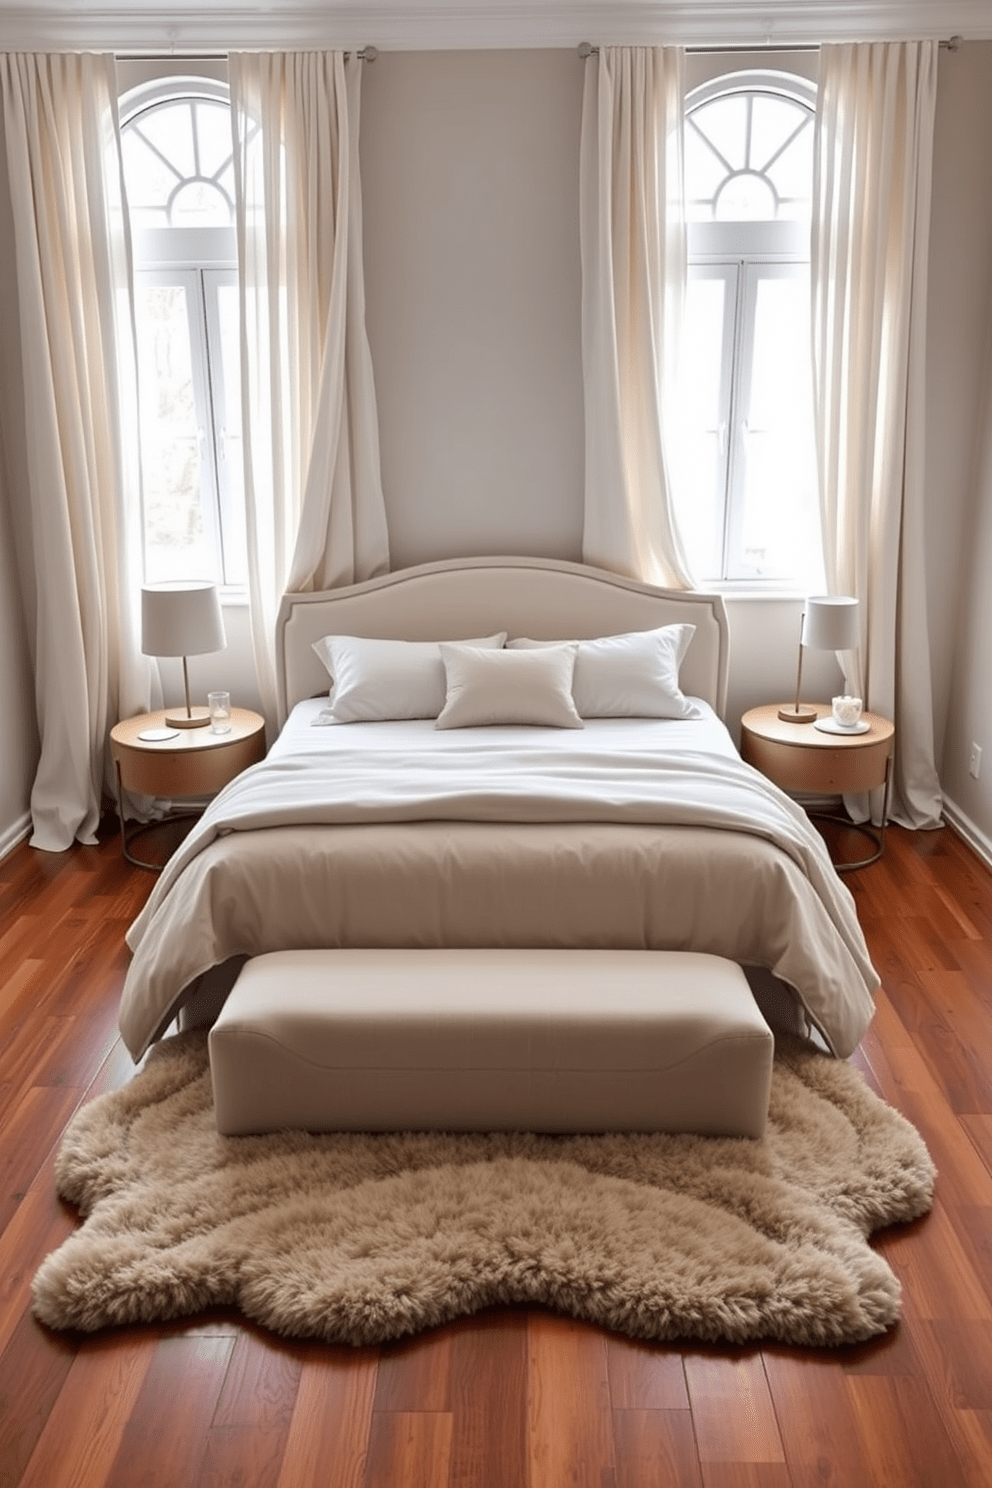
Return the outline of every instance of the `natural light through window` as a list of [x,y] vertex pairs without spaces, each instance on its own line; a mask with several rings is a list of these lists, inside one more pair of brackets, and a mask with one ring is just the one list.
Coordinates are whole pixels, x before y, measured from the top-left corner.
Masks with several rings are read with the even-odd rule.
[[244,586],[246,574],[241,438],[239,337],[231,121],[225,87],[199,78],[178,78],[136,90],[122,101],[122,149],[135,256],[136,321],[138,342],[146,581],[205,577],[229,586]]
[[673,482],[682,531],[693,570],[701,581],[762,584],[774,582],[815,589],[823,581],[813,436],[810,350],[809,228],[815,92],[802,78],[748,73],[718,79],[689,95],[685,131],[685,185],[689,244],[689,270],[674,424]]
[[234,189],[230,113],[228,103],[206,98],[184,97],[154,101],[129,118],[122,131],[122,146],[132,228],[234,225]]

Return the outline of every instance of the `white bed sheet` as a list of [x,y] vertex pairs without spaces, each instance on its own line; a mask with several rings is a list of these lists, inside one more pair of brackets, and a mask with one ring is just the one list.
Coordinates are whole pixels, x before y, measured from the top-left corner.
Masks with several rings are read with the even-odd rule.
[[525,726],[489,726],[482,728],[438,730],[431,719],[364,723],[318,722],[320,713],[327,707],[327,697],[306,699],[294,707],[268,754],[268,759],[287,757],[302,749],[335,752],[361,747],[371,753],[408,750],[428,746],[433,750],[462,752],[474,746],[493,751],[517,746],[557,753],[562,747],[566,732],[568,751],[591,753],[597,751],[700,750],[734,758],[738,755],[727,728],[709,705],[700,698],[691,699],[702,715],[697,719],[602,718],[586,720],[583,728],[566,730]]
[[832,1050],[851,1053],[870,1021],[877,982],[849,893],[833,869],[822,841],[798,806],[740,759],[724,725],[706,704],[696,720],[592,720],[583,730],[495,727],[437,731],[431,721],[316,725],[324,698],[298,703],[268,757],[223,790],[167,866],[127,938],[135,954],[126,978],[120,1018],[125,1041],[135,1058],[168,1026],[201,974],[233,957],[312,946],[561,946],[703,950],[771,971],[790,987]]

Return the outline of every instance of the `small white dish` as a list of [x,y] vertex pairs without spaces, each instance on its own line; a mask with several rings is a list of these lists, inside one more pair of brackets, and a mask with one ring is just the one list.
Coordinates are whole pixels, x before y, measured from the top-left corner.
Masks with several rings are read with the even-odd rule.
[[862,734],[870,730],[870,722],[863,718],[853,725],[843,725],[838,723],[829,714],[814,720],[815,727],[825,732],[841,735],[851,735]]
[[170,740],[179,736],[181,730],[174,728],[163,727],[161,728],[150,728],[139,732],[138,737],[141,741],[158,742]]

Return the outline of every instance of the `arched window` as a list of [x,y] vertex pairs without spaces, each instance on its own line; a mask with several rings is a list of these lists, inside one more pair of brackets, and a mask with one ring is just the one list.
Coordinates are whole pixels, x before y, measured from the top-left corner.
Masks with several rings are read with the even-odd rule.
[[802,87],[800,79],[779,74],[747,73],[721,78],[695,91],[688,101],[685,128],[686,211],[689,221],[809,221],[812,174],[812,148],[815,90]]
[[[234,227],[234,187],[230,111],[224,88],[202,79],[176,80],[170,84],[141,89],[138,99],[131,95],[127,120],[122,129],[122,146],[132,228]],[[176,86],[195,86],[201,93],[175,95]]]
[[241,445],[237,264],[231,119],[226,85],[201,77],[175,77],[131,89],[120,101],[123,162],[134,248],[141,415],[146,580],[205,578],[240,587],[246,582],[246,562]]
[[689,269],[678,392],[674,478],[680,517],[693,569],[701,579],[739,583],[777,581],[818,588],[822,574],[813,435],[810,348],[809,244],[815,87],[804,79],[784,73],[749,71],[716,78],[687,95],[685,125],[685,185]]

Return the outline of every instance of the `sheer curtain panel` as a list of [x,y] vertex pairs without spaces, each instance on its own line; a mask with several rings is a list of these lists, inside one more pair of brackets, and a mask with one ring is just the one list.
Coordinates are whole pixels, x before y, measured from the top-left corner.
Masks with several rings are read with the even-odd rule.
[[358,153],[361,58],[337,52],[232,54],[229,61],[235,152],[242,342],[242,385],[251,627],[260,692],[269,722],[276,717],[275,620],[282,592],[324,588],[368,578],[389,568],[388,538],[379,464],[378,423],[371,358],[365,326],[361,200]]
[[683,53],[681,48],[602,47],[586,59],[580,155],[580,221],[582,276],[582,348],[585,409],[585,501],[583,559],[602,567],[666,586],[691,588],[692,579],[677,528],[664,452],[665,392],[675,351],[686,269],[686,238],[682,203]]
[[137,608],[140,591],[140,495],[137,454],[136,364],[127,233],[117,124],[114,58],[95,54],[36,55],[0,53],[0,84],[13,215],[28,487],[11,492],[34,668],[41,755],[31,795],[32,845],[54,851],[95,840],[104,786],[110,784],[107,734],[115,721],[150,707],[151,667],[140,651]]
[[936,89],[937,42],[828,45],[821,48],[815,152],[812,246],[814,395],[826,571],[831,592],[855,595],[861,602],[863,680],[852,674],[849,658],[847,686],[864,695],[870,708],[895,720],[896,732],[892,817],[910,827],[932,827],[941,821],[941,796],[935,767],[926,597],[924,519],[925,334],[932,147]]

